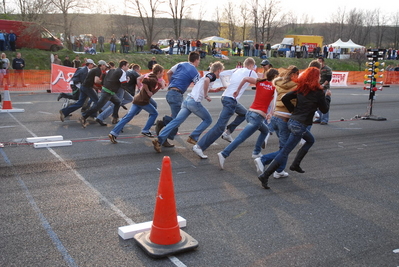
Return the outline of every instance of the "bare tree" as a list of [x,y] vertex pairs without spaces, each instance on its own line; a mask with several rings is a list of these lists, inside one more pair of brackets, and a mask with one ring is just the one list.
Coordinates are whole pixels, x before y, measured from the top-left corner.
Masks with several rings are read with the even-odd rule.
[[264,42],[265,41],[269,42],[273,38],[276,31],[278,27],[282,26],[282,20],[277,18],[280,12],[280,5],[279,7],[280,2],[277,0],[272,0],[266,1],[264,0],[263,5],[259,8],[259,18],[258,31],[260,34],[260,41]]
[[63,21],[64,36],[65,36],[64,40],[67,42],[67,46],[71,49],[72,45],[70,39],[72,25],[72,21],[73,21],[69,16],[69,12],[73,10],[77,10],[81,8],[85,8],[85,7],[81,1],[77,0],[50,0],[51,3],[55,6],[56,10],[60,11],[62,13]]
[[215,18],[214,22],[215,28],[214,26],[216,33],[216,35],[219,36],[221,35],[222,28],[221,25],[222,25],[221,20],[221,16],[219,12],[219,9],[216,9],[215,14]]
[[338,35],[341,39],[344,35],[344,30],[346,25],[345,20],[346,22],[346,12],[345,7],[343,8],[339,7],[336,13],[332,15],[331,21],[332,23],[337,25],[338,27]]
[[229,1],[224,7],[223,10],[227,23],[227,27],[228,39],[233,40],[235,40],[237,31],[236,24],[237,24],[236,17],[234,13],[235,8],[235,4],[233,2]]
[[385,34],[388,29],[388,25],[387,27],[388,21],[388,19],[386,15],[382,13],[378,10],[376,10],[375,14],[376,14],[375,18],[376,26],[375,25],[376,29],[376,45],[377,47],[381,47],[383,46],[383,42],[385,35]]
[[[33,21],[38,22],[39,19],[42,14],[45,14],[49,12],[52,6],[51,5],[51,1],[49,0],[18,0],[17,2],[17,6],[19,10],[20,15],[20,19],[23,21]],[[3,0],[4,8],[5,10],[5,0]]]
[[358,11],[357,11],[355,7],[354,9],[350,10],[347,16],[346,21],[346,25],[348,30],[347,33],[354,42],[358,43],[362,43],[363,25],[363,13]]
[[251,11],[252,15],[252,19],[253,23],[252,23],[254,31],[254,35],[255,43],[258,43],[258,39],[259,21],[259,16],[258,11],[260,12],[259,4],[259,0],[252,0]]
[[187,15],[190,6],[186,6],[186,0],[168,0],[169,8],[169,15],[171,15],[173,21],[173,25],[176,39],[177,38],[179,38],[181,34],[182,28],[182,24],[183,18]]
[[202,25],[204,21],[203,19],[205,15],[206,11],[206,9],[201,5],[198,13],[198,17],[196,22],[197,28],[196,35],[196,39],[200,39],[200,34],[202,27]]
[[244,40],[246,39],[248,32],[247,34],[248,28],[248,23],[250,15],[250,11],[248,9],[246,4],[244,3],[245,4],[241,4],[240,9],[240,14],[242,21],[241,28],[242,26],[242,38],[240,39]]
[[164,3],[163,1],[159,0],[150,0],[146,1],[146,5],[144,5],[145,1],[135,0],[133,2],[132,0],[133,8],[133,9],[138,12],[139,18],[141,22],[142,29],[147,40],[147,42],[151,44],[153,42],[156,35],[155,31],[156,17],[157,15],[161,14],[159,6]]
[[396,12],[391,18],[393,30],[392,28],[391,31],[392,33],[388,36],[391,36],[391,39],[392,47],[398,48],[399,46],[399,12]]

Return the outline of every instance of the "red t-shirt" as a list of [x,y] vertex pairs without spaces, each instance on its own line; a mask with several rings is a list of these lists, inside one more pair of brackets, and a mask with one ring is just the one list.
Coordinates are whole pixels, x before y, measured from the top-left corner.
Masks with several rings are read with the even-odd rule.
[[256,83],[256,91],[254,100],[251,106],[249,107],[252,109],[263,111],[265,113],[267,113],[269,105],[274,96],[275,88],[271,82],[266,80],[262,81],[260,81]]

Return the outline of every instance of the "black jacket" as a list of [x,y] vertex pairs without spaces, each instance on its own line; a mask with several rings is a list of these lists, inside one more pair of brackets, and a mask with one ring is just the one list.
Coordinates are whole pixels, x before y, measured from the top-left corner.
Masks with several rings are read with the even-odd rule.
[[[318,109],[323,113],[328,113],[329,109],[331,98],[330,96],[326,96],[323,90],[310,91],[305,97],[302,93],[297,94],[297,91],[292,91],[283,96],[282,101],[287,108],[292,114],[290,118],[299,122],[306,125],[312,125],[314,113]],[[297,103],[295,107],[290,101],[297,98]]]

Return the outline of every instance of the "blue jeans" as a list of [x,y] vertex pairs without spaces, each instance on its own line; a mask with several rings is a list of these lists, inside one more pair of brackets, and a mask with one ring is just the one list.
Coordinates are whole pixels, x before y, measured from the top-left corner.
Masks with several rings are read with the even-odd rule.
[[[269,153],[261,157],[262,164],[265,165],[270,164],[280,151],[285,145],[287,141],[290,134],[290,132],[288,128],[288,123],[283,120],[280,118],[273,116],[271,120],[271,125],[276,133],[279,139],[279,150],[274,152]],[[280,172],[284,170],[286,166],[286,162],[285,164],[281,164],[277,170],[277,172]]]
[[154,123],[158,115],[158,113],[154,106],[152,104],[148,104],[143,106],[141,106],[134,104],[133,103],[128,113],[118,122],[110,133],[115,136],[118,136],[121,131],[127,123],[131,121],[135,115],[136,115],[143,109],[149,113],[149,117],[143,129],[142,128],[142,132],[149,132],[149,131],[151,127]]
[[245,116],[247,111],[246,108],[236,101],[236,99],[229,97],[222,97],[221,101],[223,106],[222,110],[216,123],[198,142],[197,145],[204,151],[222,135],[230,118],[236,113],[238,114],[233,122],[227,127],[231,133],[240,123],[241,123],[245,120]]
[[112,43],[110,45],[110,51],[112,52],[116,52],[116,44]]
[[[180,111],[183,101],[183,94],[177,91],[173,90],[169,90],[166,95],[166,99],[170,107],[171,111],[171,116],[164,116],[163,119],[164,125],[166,125],[172,121],[177,115]],[[171,131],[168,137],[169,139],[173,140],[176,135],[178,131],[178,128],[175,128],[175,129]]]
[[[114,104],[110,101],[109,101],[103,106],[102,110],[104,110],[96,117],[99,119],[103,121],[104,120],[110,116],[113,112],[113,110]],[[122,100],[121,105],[125,105],[132,102],[133,101],[133,97],[126,91],[124,89],[120,88],[116,94],[118,97],[118,98]]]
[[307,152],[315,142],[313,135],[309,132],[307,128],[308,126],[301,123],[295,120],[291,119],[288,122],[288,127],[290,131],[290,134],[287,141],[285,145],[274,159],[276,161],[281,165],[286,164],[288,157],[290,153],[296,146],[302,138],[306,141],[300,149]]
[[268,133],[268,128],[265,122],[265,118],[261,115],[257,113],[252,111],[248,111],[246,115],[246,119],[248,123],[238,136],[221,152],[226,159],[230,154],[233,151],[242,143],[258,130],[261,132],[258,137],[253,154],[259,154],[261,151],[261,146],[265,139]]
[[117,95],[115,94],[111,94],[103,90],[102,91],[100,97],[100,98],[97,103],[94,104],[90,109],[85,112],[81,113],[84,118],[88,118],[90,116],[96,116],[98,111],[101,110],[104,105],[109,101],[110,101],[114,104],[112,117],[113,116],[114,118],[118,118],[118,112],[120,107],[121,101]]
[[319,118],[320,122],[323,122],[328,123],[329,121],[329,112],[325,113],[325,114],[318,110],[317,111],[318,115],[319,113]]
[[82,107],[85,102],[86,98],[89,97],[94,103],[94,104],[98,102],[98,96],[94,89],[85,87],[82,85],[80,89],[80,91],[79,100],[74,104],[61,110],[65,116],[66,116],[78,109]]
[[196,102],[192,97],[189,96],[183,101],[181,110],[174,119],[163,128],[158,137],[158,140],[160,144],[164,143],[170,133],[184,122],[191,113],[193,113],[202,119],[202,121],[197,127],[190,135],[191,138],[197,141],[202,133],[212,122],[211,116],[206,108],[200,102]]

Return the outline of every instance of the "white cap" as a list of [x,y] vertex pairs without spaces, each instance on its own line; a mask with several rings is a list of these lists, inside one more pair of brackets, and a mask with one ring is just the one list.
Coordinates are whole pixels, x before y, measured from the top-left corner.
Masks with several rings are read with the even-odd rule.
[[86,63],[93,64],[95,65],[94,61],[92,59],[88,59],[87,58]]

